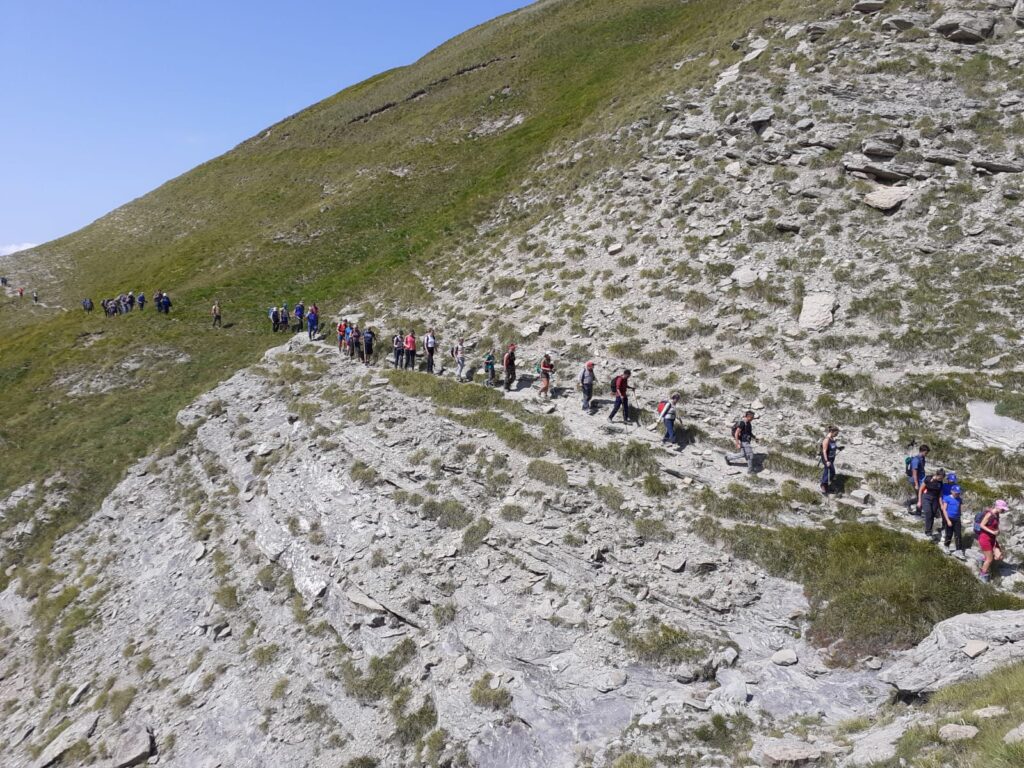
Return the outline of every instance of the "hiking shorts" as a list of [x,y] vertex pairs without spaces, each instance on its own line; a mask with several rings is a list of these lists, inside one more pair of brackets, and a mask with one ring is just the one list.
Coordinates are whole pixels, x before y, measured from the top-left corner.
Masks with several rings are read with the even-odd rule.
[[997,539],[990,534],[984,531],[978,534],[977,541],[981,550],[986,552],[993,551],[997,544]]

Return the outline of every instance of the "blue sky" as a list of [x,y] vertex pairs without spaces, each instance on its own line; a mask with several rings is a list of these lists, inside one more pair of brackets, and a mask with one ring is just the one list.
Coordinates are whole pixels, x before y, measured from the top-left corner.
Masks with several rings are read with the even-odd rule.
[[275,121],[383,70],[411,62],[459,32],[526,4],[528,0],[335,0],[300,0],[296,2],[194,0],[0,0],[0,254],[14,244],[41,243],[78,229],[112,209],[232,147]]

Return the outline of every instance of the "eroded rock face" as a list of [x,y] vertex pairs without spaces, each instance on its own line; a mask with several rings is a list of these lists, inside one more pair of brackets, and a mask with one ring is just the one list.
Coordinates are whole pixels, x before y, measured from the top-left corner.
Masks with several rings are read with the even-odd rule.
[[[980,677],[1006,664],[1024,659],[1024,611],[994,611],[982,614],[962,614],[939,623],[927,638],[914,648],[900,654],[894,664],[880,674],[880,679],[892,685],[898,696],[905,698],[926,696],[948,685]],[[964,651],[970,644],[979,642],[988,646],[987,650],[972,657]]]

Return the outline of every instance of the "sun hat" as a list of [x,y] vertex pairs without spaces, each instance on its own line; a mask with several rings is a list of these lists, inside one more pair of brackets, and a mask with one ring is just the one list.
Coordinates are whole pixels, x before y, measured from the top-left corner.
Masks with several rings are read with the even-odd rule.
[[1004,500],[1000,499],[1000,500],[995,501],[994,505],[993,505],[995,509],[1002,511],[1008,510],[1010,505]]

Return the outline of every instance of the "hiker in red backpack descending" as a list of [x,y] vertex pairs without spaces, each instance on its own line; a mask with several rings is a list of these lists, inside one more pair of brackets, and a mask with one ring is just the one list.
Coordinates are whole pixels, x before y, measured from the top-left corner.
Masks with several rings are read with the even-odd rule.
[[631,375],[631,370],[627,369],[621,375],[614,378],[612,382],[612,392],[615,396],[615,401],[613,409],[608,419],[611,423],[621,406],[623,413],[623,423],[628,423],[629,419],[629,412],[628,391],[636,389],[629,385],[629,379]]

